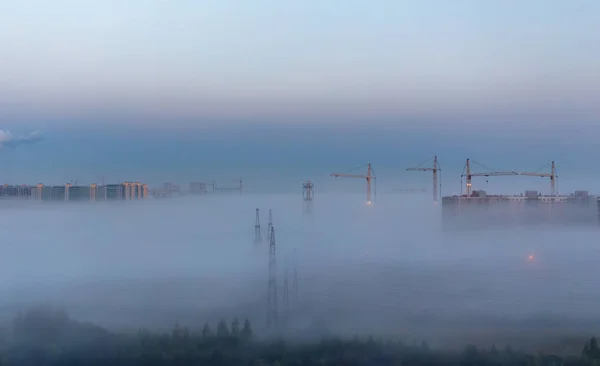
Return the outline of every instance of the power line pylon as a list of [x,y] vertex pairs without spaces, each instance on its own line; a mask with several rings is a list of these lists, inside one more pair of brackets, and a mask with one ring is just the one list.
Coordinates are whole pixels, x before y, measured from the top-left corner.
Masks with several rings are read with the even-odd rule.
[[275,238],[274,229],[275,228],[271,227],[271,231],[269,237],[270,241],[269,250],[269,268],[268,291],[268,298],[267,321],[267,326],[269,330],[275,330],[277,326],[277,296],[276,273],[276,253]]
[[297,271],[297,263],[296,254],[296,250],[294,247],[293,256],[293,285],[292,283],[294,301],[296,302],[298,299],[298,290]]
[[288,326],[287,325],[289,318],[289,301],[288,280],[288,268],[287,264],[287,260],[286,263],[284,271],[284,284],[283,291],[284,313],[284,326]]
[[270,237],[273,226],[272,210],[270,209],[269,208],[268,223],[267,239],[270,243]]
[[255,237],[254,241],[256,245],[262,241],[261,237],[260,222],[259,210],[257,207],[256,211],[255,228]]
[[307,180],[307,181],[303,183],[303,193],[304,209],[305,213],[309,213],[308,214],[312,213],[313,209],[314,197],[314,184],[309,180]]

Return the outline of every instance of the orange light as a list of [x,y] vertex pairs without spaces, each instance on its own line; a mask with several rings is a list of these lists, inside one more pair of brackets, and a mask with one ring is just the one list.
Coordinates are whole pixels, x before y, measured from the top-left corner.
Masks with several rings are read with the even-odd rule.
[[367,204],[370,205],[371,205],[371,201],[367,201]]
[[535,258],[534,257],[533,255],[529,255],[528,259],[531,261]]

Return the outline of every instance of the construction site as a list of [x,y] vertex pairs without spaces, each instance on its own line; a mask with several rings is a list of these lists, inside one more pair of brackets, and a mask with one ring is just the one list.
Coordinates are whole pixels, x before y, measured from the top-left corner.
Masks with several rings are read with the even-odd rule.
[[[445,227],[484,228],[489,227],[540,224],[587,224],[600,222],[600,201],[598,197],[590,194],[585,190],[580,190],[567,194],[558,194],[556,187],[558,178],[555,162],[551,162],[545,167],[535,172],[519,171],[498,171],[469,159],[466,160],[461,178],[461,186],[463,190],[460,195],[442,196],[442,218]],[[473,189],[473,177],[489,178],[499,176],[525,176],[545,178],[549,179],[549,190],[546,195],[535,190],[527,190],[520,194],[514,195],[491,194],[481,189]],[[441,185],[438,185],[438,174],[441,170],[439,166],[437,156],[435,156],[431,167],[408,168],[407,171],[431,171],[433,175],[433,201],[438,203],[438,192],[441,192]],[[482,168],[482,171],[474,171],[474,165]]]
[[[555,161],[551,162],[536,171],[499,171],[486,166],[471,159],[466,159],[461,176],[461,194],[442,197],[441,168],[438,156],[434,156],[417,165],[404,169],[408,172],[430,172],[432,200],[437,205],[441,199],[441,214],[444,225],[469,228],[511,225],[548,224],[585,224],[600,222],[600,199],[586,190],[579,190],[566,194],[559,194],[557,190],[558,178]],[[534,190],[524,190],[523,193],[511,195],[490,193],[485,190],[473,188],[473,178],[485,178],[486,182],[490,178],[501,176],[522,176],[547,178],[549,183],[547,194]],[[354,169],[362,172],[330,173],[329,177],[340,178],[348,178],[365,181],[365,203],[371,206],[376,200],[377,195],[376,176],[373,166],[370,162]],[[188,194],[199,195],[222,193],[243,193],[242,178],[233,181],[236,185],[229,187],[218,186],[216,183],[192,182]],[[302,185],[303,212],[312,214],[314,207],[314,183],[308,179]],[[169,196],[182,194],[179,187],[167,182],[160,193],[154,192],[154,196],[161,195]],[[426,188],[405,188],[392,190],[396,192],[426,193]]]
[[[488,167],[471,159],[466,159],[461,177],[461,193],[449,196],[442,196],[441,175],[442,171],[438,157],[433,156],[420,164],[404,169],[408,172],[430,172],[432,200],[436,205],[441,199],[442,217],[445,223],[458,223],[468,227],[485,226],[493,224],[516,223],[522,224],[539,223],[600,223],[600,199],[586,190],[577,190],[568,194],[559,194],[557,190],[558,176],[555,161],[536,171],[499,171]],[[164,183],[162,187],[150,190],[146,184],[137,181],[114,184],[101,184],[79,185],[75,184],[53,185],[0,185],[0,198],[15,198],[39,201],[97,201],[146,199],[150,196],[161,198],[186,195],[201,196],[212,194],[227,193],[244,194],[242,177],[231,181],[231,185],[218,185],[214,180],[210,183],[196,181],[189,183],[189,190],[183,191],[178,184]],[[549,183],[549,189],[546,194],[535,190],[526,190],[517,195],[495,194],[482,189],[474,189],[473,184],[474,179],[481,178],[488,179],[500,176],[523,176],[547,178]],[[362,180],[365,184],[365,203],[370,206],[376,201],[377,195],[376,176],[373,166],[370,162],[354,169],[363,172],[329,173],[330,177]],[[302,183],[303,211],[309,215],[314,211],[314,184],[310,179]],[[392,190],[396,192],[426,193],[425,188],[404,188]]]

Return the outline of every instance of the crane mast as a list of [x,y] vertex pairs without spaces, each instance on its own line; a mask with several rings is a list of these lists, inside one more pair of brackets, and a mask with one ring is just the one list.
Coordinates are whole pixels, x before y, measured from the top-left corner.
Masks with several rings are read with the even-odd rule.
[[551,163],[551,172],[549,173],[524,172],[518,174],[525,176],[529,176],[548,177],[550,180],[550,192],[551,196],[555,196],[556,195],[556,191],[555,187],[557,175],[556,174],[555,162],[553,160]]
[[234,183],[238,183],[239,184],[238,189],[240,193],[240,195],[242,194],[243,190],[243,183],[242,178],[241,176],[239,180],[233,180]]
[[472,177],[477,176],[483,176],[487,177],[492,176],[500,176],[519,175],[519,173],[514,171],[502,172],[494,171],[490,172],[478,173],[471,173],[470,159],[466,159],[465,172],[464,176],[466,176],[466,192],[467,196],[471,196],[472,192]]
[[471,196],[471,186],[472,188],[471,180],[472,176],[471,173],[470,164],[470,160],[471,159],[467,158],[465,167],[466,175],[466,192],[467,196]]
[[438,176],[437,172],[442,170],[439,168],[437,156],[434,156],[433,163],[433,167],[425,167],[407,168],[406,171],[432,171],[433,189],[433,200],[434,202],[438,202],[438,180],[437,176]]
[[434,161],[432,170],[433,184],[432,191],[434,192],[433,194],[433,198],[434,202],[438,202],[438,197],[437,192],[438,194],[437,185],[437,173],[439,169],[438,167],[438,163],[437,156],[434,156]]
[[367,204],[372,204],[371,197],[371,183],[375,178],[372,167],[371,163],[368,163],[367,168],[367,175],[357,174],[334,173],[329,174],[331,175],[329,176],[336,177],[355,178],[366,179],[366,195],[367,199],[366,200]]

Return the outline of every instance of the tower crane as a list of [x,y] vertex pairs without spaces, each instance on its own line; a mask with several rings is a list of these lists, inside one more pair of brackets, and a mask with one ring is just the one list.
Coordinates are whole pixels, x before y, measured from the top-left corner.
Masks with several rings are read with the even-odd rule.
[[520,175],[527,176],[550,177],[550,187],[551,185],[550,192],[551,196],[555,196],[556,193],[555,186],[557,176],[556,173],[555,163],[553,160],[551,163],[551,173],[526,172],[519,173]]
[[[351,178],[355,178],[366,179],[367,192],[366,193],[366,203],[370,205],[372,203],[371,198],[371,182],[375,180],[375,176],[373,175],[374,171],[373,170],[370,161],[367,166],[367,175],[355,174],[335,173],[331,173],[330,176],[337,177]],[[376,196],[376,189],[375,194]]]
[[[407,168],[406,171],[430,171],[432,172],[433,180],[433,200],[434,202],[438,202],[438,186],[437,181],[438,171],[442,170],[439,168],[437,156],[434,156],[433,161],[433,166],[431,167],[421,167]],[[440,186],[440,190],[441,192],[441,188]]]
[[240,195],[242,194],[243,184],[242,178],[241,176],[239,180],[233,180],[234,183],[238,183],[239,185],[239,189]]
[[210,186],[212,187],[212,191],[213,195],[216,193],[217,189],[217,185],[214,179],[211,184],[207,183],[206,182],[206,186]]
[[[519,173],[514,171],[503,172],[495,171],[480,173],[472,173],[471,168],[470,159],[467,158],[465,165],[465,174],[461,175],[461,178],[466,176],[466,192],[467,196],[471,196],[472,190],[472,186],[471,181],[473,176],[483,176],[487,177],[492,176],[500,176],[519,175]],[[483,164],[478,163],[478,164],[483,166]],[[494,169],[489,169],[492,170]]]

